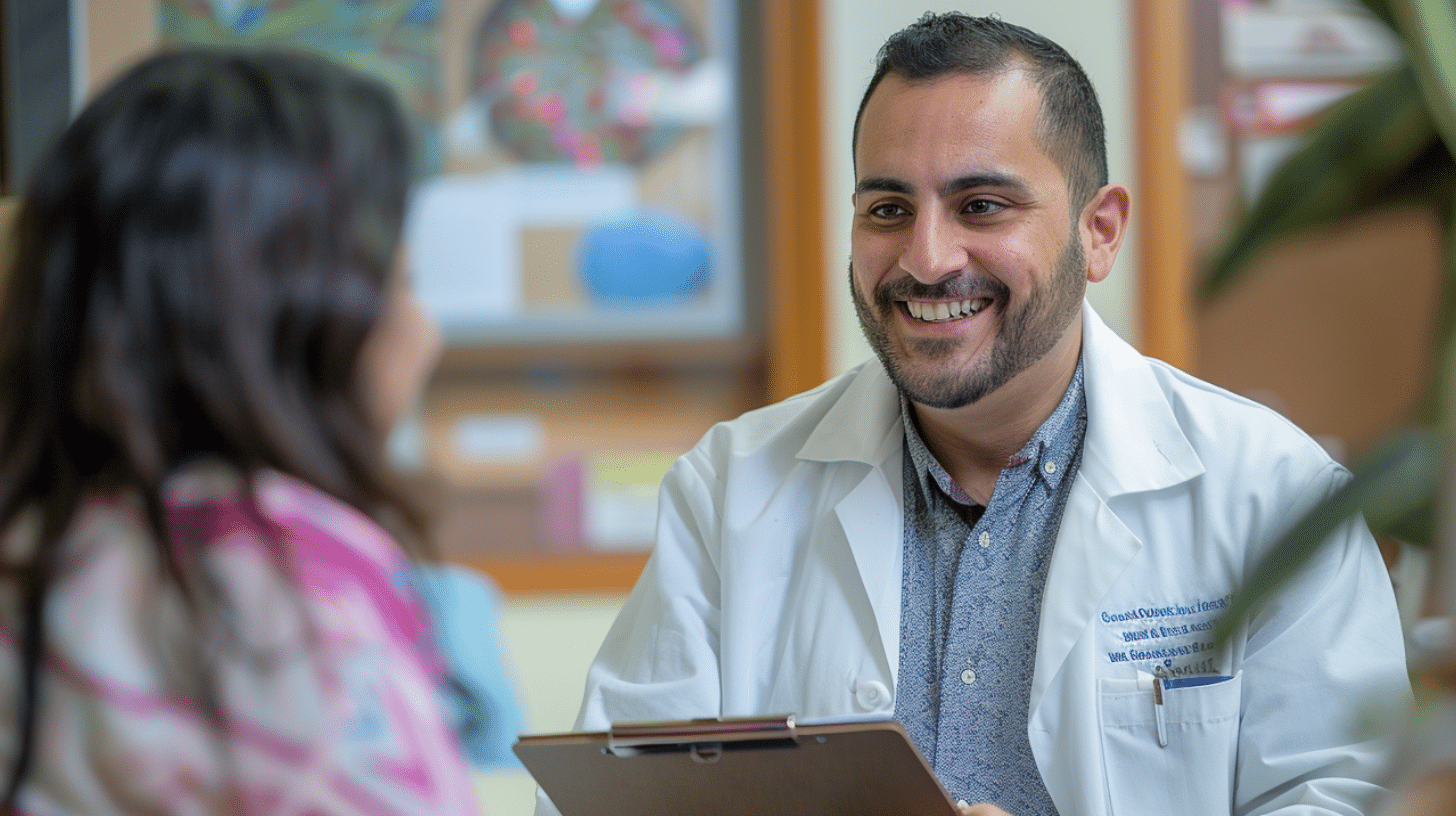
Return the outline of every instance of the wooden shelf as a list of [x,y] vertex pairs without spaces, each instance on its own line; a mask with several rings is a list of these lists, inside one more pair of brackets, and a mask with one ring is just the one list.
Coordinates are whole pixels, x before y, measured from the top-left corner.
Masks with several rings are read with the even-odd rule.
[[626,593],[634,585],[648,558],[647,552],[626,553],[595,553],[539,555],[450,557],[450,561],[479,570],[492,578],[507,596],[516,596],[540,594],[597,592],[608,593]]
[[[623,589],[623,579],[613,577],[615,560],[597,558],[597,552],[616,553],[629,544],[642,552],[650,548],[657,480],[674,458],[691,448],[714,423],[731,418],[766,401],[762,375],[658,376],[644,372],[633,375],[584,374],[541,384],[526,377],[495,377],[435,384],[424,404],[425,449],[429,469],[443,479],[451,492],[435,530],[441,556],[451,560],[496,559],[514,574],[519,559],[539,559],[552,565],[526,585],[559,591],[563,580],[587,582],[603,569],[604,588]],[[538,435],[512,459],[472,458],[459,441],[460,422],[518,420]],[[639,494],[600,494],[602,468],[618,464],[627,468],[644,465],[655,473],[634,476],[650,492],[651,508],[643,504]],[[569,561],[585,557],[585,567],[573,568]],[[564,571],[578,578],[554,578]],[[640,569],[640,559],[627,561]]]

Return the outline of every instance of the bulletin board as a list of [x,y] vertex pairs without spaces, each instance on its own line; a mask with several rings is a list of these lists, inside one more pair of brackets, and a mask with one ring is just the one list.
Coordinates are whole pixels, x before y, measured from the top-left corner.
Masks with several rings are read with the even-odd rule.
[[[618,591],[632,585],[652,543],[630,525],[642,517],[644,473],[661,471],[663,455],[681,453],[714,422],[817,385],[826,376],[823,277],[804,270],[823,270],[822,180],[817,3],[707,0],[674,0],[673,6],[700,43],[676,48],[710,64],[678,77],[717,103],[693,113],[659,93],[655,108],[680,126],[633,160],[618,161],[606,150],[584,162],[538,162],[559,175],[575,169],[599,182],[625,164],[635,175],[629,192],[644,209],[669,212],[709,238],[710,274],[693,289],[655,302],[626,303],[594,298],[567,265],[551,266],[550,259],[576,259],[574,245],[590,228],[535,220],[513,242],[524,265],[516,309],[451,326],[445,367],[427,391],[422,409],[426,460],[453,491],[439,528],[442,556],[489,572],[507,592]],[[383,37],[379,18],[334,19],[353,27],[351,36],[333,36],[331,56],[391,81],[407,97],[416,127],[422,127],[421,186],[532,172],[530,146],[511,148],[491,130],[466,129],[477,137],[472,150],[458,150],[456,130],[481,119],[482,105],[473,108],[470,59],[428,60],[420,55],[471,52],[497,0],[415,3],[376,0],[348,5],[394,13],[399,23]],[[134,61],[164,46],[163,0],[72,0],[87,7],[77,65],[89,94]],[[306,19],[247,15],[247,5],[315,12],[316,4],[197,0],[186,7],[204,18],[190,36],[232,38],[239,33],[205,21],[220,8],[259,41],[292,24],[295,38],[311,39]],[[496,431],[513,417],[537,443],[505,458]],[[435,18],[407,16],[425,5]],[[514,37],[533,42],[516,24]],[[623,8],[602,0],[593,8]]]
[[284,45],[313,49],[386,81],[399,93],[417,136],[417,181],[404,241],[418,295],[453,345],[732,339],[744,329],[737,48],[740,11],[733,0],[231,0],[154,0],[160,45]]

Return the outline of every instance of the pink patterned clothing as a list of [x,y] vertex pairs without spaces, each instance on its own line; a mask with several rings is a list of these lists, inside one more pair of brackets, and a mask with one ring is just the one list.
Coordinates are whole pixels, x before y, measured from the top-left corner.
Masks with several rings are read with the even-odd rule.
[[[41,677],[43,700],[30,775],[18,801],[27,816],[82,814],[444,815],[477,814],[467,764],[447,722],[437,685],[441,670],[428,645],[428,624],[421,607],[394,580],[407,563],[395,540],[366,516],[297,480],[269,471],[255,479],[256,514],[241,499],[241,481],[223,468],[203,465],[169,481],[165,497],[176,533],[213,579],[210,608],[224,608],[232,626],[212,626],[200,637],[176,588],[161,578],[137,500],[97,498],[84,506],[64,542],[64,565],[46,604],[48,648]],[[0,583],[0,774],[7,773],[15,755],[19,616],[14,587]],[[225,729],[211,726],[199,701],[209,686],[217,691]],[[8,553],[31,544],[34,532],[24,518],[3,540]],[[215,666],[211,683],[202,679],[204,665]]]

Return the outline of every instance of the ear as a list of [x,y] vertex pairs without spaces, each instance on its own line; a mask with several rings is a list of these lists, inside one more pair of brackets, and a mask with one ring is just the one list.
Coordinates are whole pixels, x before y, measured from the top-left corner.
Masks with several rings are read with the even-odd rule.
[[1123,184],[1109,184],[1102,187],[1084,207],[1079,220],[1079,231],[1083,246],[1086,263],[1086,276],[1088,281],[1094,283],[1102,281],[1109,274],[1127,231],[1131,209],[1130,192]]

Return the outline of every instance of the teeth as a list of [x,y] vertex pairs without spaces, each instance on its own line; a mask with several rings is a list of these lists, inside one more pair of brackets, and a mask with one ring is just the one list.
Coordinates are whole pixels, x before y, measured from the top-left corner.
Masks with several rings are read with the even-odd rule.
[[977,313],[990,304],[990,298],[980,298],[973,300],[965,300],[954,302],[941,302],[905,301],[907,310],[913,318],[929,322],[938,322],[950,320]]

